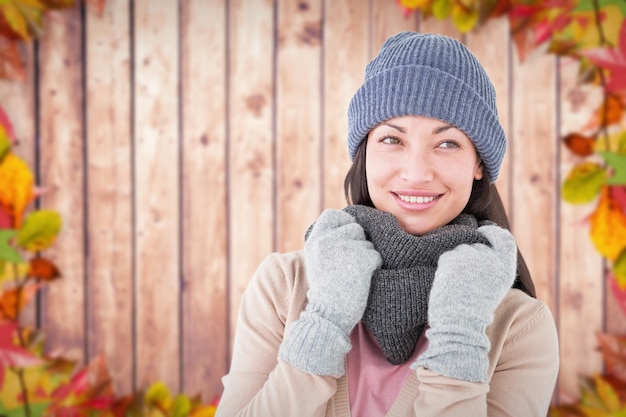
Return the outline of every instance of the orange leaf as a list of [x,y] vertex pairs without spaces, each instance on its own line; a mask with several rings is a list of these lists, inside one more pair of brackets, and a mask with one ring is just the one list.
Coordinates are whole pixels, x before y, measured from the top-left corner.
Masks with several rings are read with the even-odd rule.
[[11,321],[15,321],[17,320],[22,309],[32,298],[41,284],[32,284],[20,289],[15,288],[7,290],[1,293],[0,298],[0,317]]
[[0,78],[5,79],[25,80],[26,76],[25,67],[19,51],[17,42],[6,38],[4,36],[0,36]]
[[8,153],[0,163],[0,204],[13,219],[15,229],[19,229],[22,223],[23,216],[27,206],[31,203],[34,198],[34,177],[28,165],[21,159],[13,153]]
[[598,333],[596,337],[598,341],[600,350],[606,367],[606,373],[622,380],[626,382],[626,336],[621,336],[608,334]]
[[27,275],[32,278],[36,278],[45,281],[51,281],[55,279],[60,277],[61,275],[56,265],[49,260],[40,256],[39,258],[32,258],[30,261],[29,270]]
[[594,151],[594,147],[595,139],[590,137],[584,136],[578,133],[571,133],[564,137],[563,140],[568,149],[578,156],[585,157],[591,155]]
[[605,185],[601,191],[600,198],[595,211],[590,217],[590,227],[591,239],[595,246],[600,253],[611,261],[615,260],[626,247],[626,215],[619,203],[611,194],[611,187]]

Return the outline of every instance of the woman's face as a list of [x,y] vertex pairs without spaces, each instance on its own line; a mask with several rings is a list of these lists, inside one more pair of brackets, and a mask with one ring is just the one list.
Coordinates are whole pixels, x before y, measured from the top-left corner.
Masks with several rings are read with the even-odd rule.
[[445,122],[420,116],[404,116],[390,119],[373,128],[369,133],[367,141],[366,160],[367,185],[371,199],[377,209],[393,214],[406,232],[415,235],[421,235],[447,224],[459,215],[468,202],[472,189],[473,181],[481,179],[483,175],[483,167],[472,142],[465,133]]

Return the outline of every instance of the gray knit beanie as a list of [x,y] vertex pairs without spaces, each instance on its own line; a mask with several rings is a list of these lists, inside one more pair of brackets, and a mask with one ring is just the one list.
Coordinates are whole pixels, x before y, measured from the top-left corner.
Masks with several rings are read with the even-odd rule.
[[474,143],[492,182],[497,179],[506,148],[505,134],[499,122],[495,99],[495,90],[484,69],[473,54],[460,41],[440,35],[410,32],[401,32],[385,40],[377,56],[366,66],[364,83],[352,98],[348,110],[348,145],[350,157],[354,159],[357,148],[371,129],[380,123],[391,118],[408,115],[418,115],[437,119],[450,123],[464,132]]

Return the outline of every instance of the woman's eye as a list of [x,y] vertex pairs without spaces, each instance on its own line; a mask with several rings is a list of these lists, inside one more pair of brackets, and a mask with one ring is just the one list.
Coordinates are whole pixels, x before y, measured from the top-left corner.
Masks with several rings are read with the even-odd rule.
[[439,147],[446,148],[456,148],[460,147],[459,143],[453,140],[446,140],[448,141],[444,141],[439,144]]
[[400,142],[400,140],[394,137],[387,136],[380,139],[382,143],[391,144],[399,144]]

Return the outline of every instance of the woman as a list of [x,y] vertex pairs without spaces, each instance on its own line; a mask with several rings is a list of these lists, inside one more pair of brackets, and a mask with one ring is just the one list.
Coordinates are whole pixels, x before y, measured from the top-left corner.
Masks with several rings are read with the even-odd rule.
[[344,183],[349,206],[342,210],[326,210],[306,233],[304,251],[270,255],[258,269],[242,299],[231,368],[223,380],[225,389],[216,416],[546,416],[558,372],[558,344],[554,321],[546,305],[535,298],[534,287],[508,227],[504,209],[492,183],[497,177],[506,147],[505,135],[498,119],[493,86],[476,58],[458,41],[438,35],[403,32],[389,38],[366,68],[365,81],[349,104],[348,148],[353,163]]

